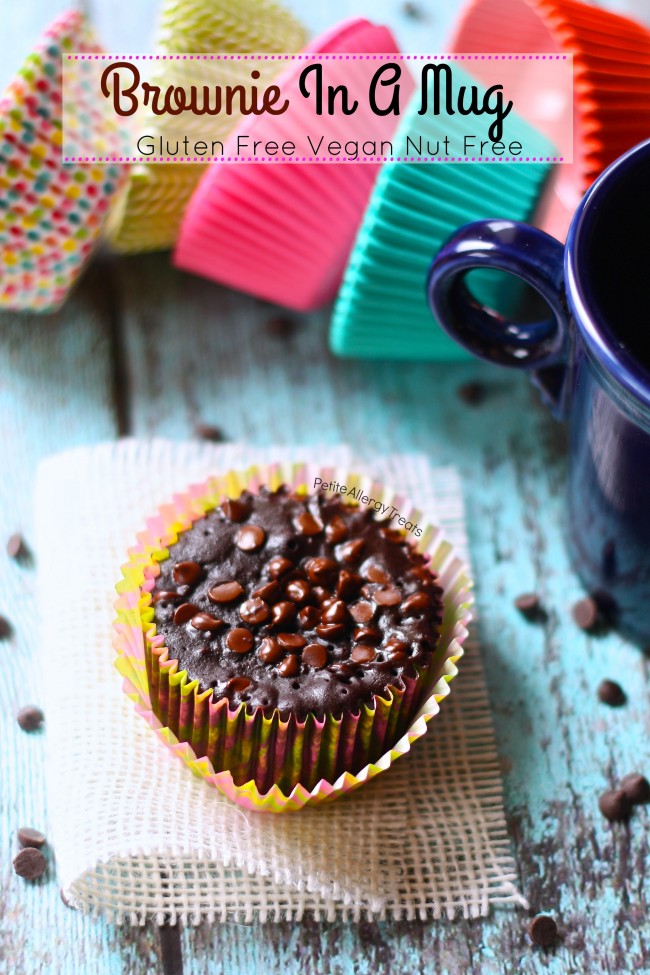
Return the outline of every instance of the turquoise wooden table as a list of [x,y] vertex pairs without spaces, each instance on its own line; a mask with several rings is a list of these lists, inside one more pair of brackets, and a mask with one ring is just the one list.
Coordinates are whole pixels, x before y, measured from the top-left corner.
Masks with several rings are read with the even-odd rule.
[[[38,458],[59,449],[127,434],[187,438],[199,421],[218,425],[230,440],[373,444],[377,451],[422,450],[436,463],[455,463],[463,475],[480,615],[480,634],[504,779],[506,811],[519,870],[519,884],[534,909],[555,914],[563,937],[548,953],[529,945],[525,915],[511,910],[496,911],[488,919],[410,923],[219,925],[181,930],[117,927],[83,917],[61,903],[54,867],[43,884],[28,885],[14,875],[11,864],[17,827],[30,824],[47,832],[42,736],[22,733],[12,716],[37,682],[32,660],[38,633],[32,569],[0,554],[0,612],[13,622],[13,636],[0,644],[4,678],[0,684],[0,893],[0,971],[3,975],[180,972],[181,957],[186,975],[423,973],[481,975],[650,972],[647,872],[650,867],[647,810],[639,810],[627,826],[608,826],[597,811],[597,794],[629,770],[650,771],[650,676],[647,656],[615,635],[595,639],[576,629],[568,609],[582,591],[567,564],[563,540],[564,431],[545,414],[524,378],[472,362],[459,365],[369,363],[335,360],[326,349],[328,313],[293,317],[294,333],[280,337],[267,327],[277,309],[170,269],[166,255],[96,260],[66,307],[57,316],[4,315],[0,321],[0,539],[20,529],[31,539],[31,492]],[[442,37],[455,4],[421,7],[423,19],[414,20],[396,3],[375,2],[349,6],[392,22],[406,48],[421,49],[424,29]],[[42,1],[12,6],[2,44],[2,70],[9,73],[56,5]],[[101,4],[96,14],[110,48],[145,46],[150,0],[135,12],[123,2]],[[545,625],[530,625],[514,610],[512,599],[525,590],[538,590],[549,612]],[[596,687],[603,677],[619,678],[630,698],[624,710],[608,709],[596,699]],[[458,386],[474,379],[486,384],[486,398],[478,407],[465,404],[457,395]],[[316,30],[347,11],[330,3],[311,13],[310,26]],[[47,712],[47,689],[39,701]]]

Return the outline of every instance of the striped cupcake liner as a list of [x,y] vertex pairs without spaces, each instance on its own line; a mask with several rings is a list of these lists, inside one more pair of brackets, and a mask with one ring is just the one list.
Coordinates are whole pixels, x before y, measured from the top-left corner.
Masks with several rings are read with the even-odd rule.
[[[170,547],[181,533],[228,497],[237,497],[244,490],[257,491],[263,483],[274,489],[286,482],[293,490],[307,493],[304,465],[269,465],[213,478],[177,497],[148,522],[122,571],[115,626],[116,666],[124,678],[124,690],[156,734],[191,770],[232,800],[249,809],[274,812],[293,810],[347,793],[382,772],[424,734],[455,674],[470,618],[471,586],[466,570],[439,528],[426,524],[417,549],[430,557],[430,568],[439,574],[444,593],[444,615],[438,647],[430,669],[415,676],[397,677],[384,695],[376,696],[356,712],[319,716],[309,713],[303,721],[259,708],[250,711],[244,703],[233,709],[226,698],[214,700],[212,689],[202,690],[171,657],[154,625],[151,592]],[[352,472],[341,471],[336,477],[395,507],[409,520],[424,520],[403,496]],[[333,472],[320,471],[324,479]]]

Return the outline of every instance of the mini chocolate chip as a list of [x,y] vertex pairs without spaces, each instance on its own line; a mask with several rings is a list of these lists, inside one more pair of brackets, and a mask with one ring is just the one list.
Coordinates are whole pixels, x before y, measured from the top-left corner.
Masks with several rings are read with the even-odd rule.
[[397,637],[390,637],[385,644],[385,649],[389,654],[396,651],[400,652],[404,652],[409,649],[409,644],[405,641]]
[[201,631],[214,631],[220,629],[224,624],[223,620],[205,612],[200,612],[192,617],[191,622],[191,626],[195,629]]
[[279,599],[281,592],[280,584],[275,580],[257,587],[252,593],[253,596],[263,599],[266,603],[271,603]]
[[232,652],[240,654],[248,653],[253,648],[254,638],[252,632],[246,628],[236,627],[230,630],[226,638],[226,645]]
[[362,623],[368,622],[375,616],[375,607],[369,602],[363,600],[354,604],[349,607],[349,612],[355,622]]
[[293,523],[297,531],[306,536],[312,536],[320,533],[323,529],[322,523],[318,520],[308,511],[303,511],[296,516]]
[[21,848],[33,847],[39,849],[45,845],[46,841],[46,836],[41,832],[30,827],[21,827],[17,832],[17,836],[18,842]]
[[300,661],[297,655],[292,653],[286,656],[284,660],[278,666],[278,672],[284,677],[292,677],[298,675],[300,668]]
[[438,575],[425,565],[414,567],[411,571],[413,576],[420,580],[423,584],[429,587],[434,586],[435,588],[438,581]]
[[154,592],[152,596],[152,603],[156,604],[160,602],[173,602],[183,598],[181,594],[172,590],[160,590]]
[[294,603],[289,601],[281,601],[272,607],[272,623],[277,626],[285,624],[294,618],[296,611],[296,607]]
[[356,596],[362,583],[361,576],[350,570],[342,569],[339,573],[336,589],[337,595],[346,600],[350,600]]
[[360,561],[365,544],[363,538],[355,538],[343,543],[338,550],[339,558],[348,563],[354,563]]
[[407,655],[405,651],[396,649],[389,653],[387,658],[390,663],[395,664],[400,664],[407,659]]
[[357,644],[352,650],[350,655],[352,660],[358,663],[366,663],[370,662],[375,658],[376,654],[374,647],[362,644]]
[[42,877],[47,868],[47,862],[45,856],[40,850],[30,847],[25,847],[13,858],[13,866],[16,874],[26,880],[32,881]]
[[412,594],[404,600],[400,607],[401,615],[406,618],[421,614],[428,611],[431,607],[431,597],[423,591],[419,591]]
[[361,643],[376,644],[380,642],[382,637],[380,630],[374,626],[363,625],[356,628],[353,633],[353,638],[355,642]]
[[603,679],[598,687],[597,693],[600,701],[612,707],[621,707],[627,703],[627,697],[620,685],[616,682],[609,679]]
[[321,617],[322,623],[327,624],[338,624],[345,623],[348,619],[348,611],[346,603],[340,599],[336,599],[323,610]]
[[219,604],[232,602],[237,599],[243,594],[244,590],[239,582],[235,580],[219,584],[210,589],[207,597],[213,602]]
[[191,603],[183,603],[175,609],[173,618],[173,622],[178,625],[181,625],[187,622],[200,612],[199,607]]
[[283,657],[284,652],[275,638],[271,637],[266,637],[261,642],[259,650],[259,658],[265,663],[273,664]]
[[539,914],[528,923],[528,935],[532,943],[538,946],[549,947],[554,944],[557,938],[558,932],[557,924],[552,916],[544,914]]
[[202,567],[195,561],[190,560],[177,563],[173,566],[172,574],[175,582],[180,585],[192,585],[198,581],[202,575]]
[[585,597],[574,604],[572,608],[572,616],[577,625],[583,630],[588,631],[595,629],[599,621],[599,612],[597,602],[591,597]]
[[44,712],[39,708],[31,704],[20,709],[16,715],[16,719],[21,729],[27,732],[32,732],[40,729],[44,720]]
[[250,552],[258,550],[264,543],[266,539],[266,534],[264,530],[261,526],[253,524],[249,524],[242,527],[237,534],[235,541],[238,548],[243,551]]
[[268,604],[263,600],[257,597],[254,597],[245,601],[240,607],[240,615],[243,621],[249,624],[258,625],[265,622],[269,618],[271,610]]
[[371,564],[364,570],[364,575],[367,580],[384,585],[390,584],[391,580],[390,574],[377,565]]
[[221,508],[226,518],[235,523],[240,523],[246,520],[250,513],[250,506],[247,502],[240,499],[227,499],[222,503]]
[[650,783],[647,778],[639,773],[629,773],[621,779],[620,787],[623,791],[632,805],[638,805],[650,802]]
[[298,619],[301,627],[306,630],[314,628],[321,621],[321,614],[318,608],[313,606],[306,606],[298,612]]
[[266,329],[269,334],[276,338],[285,339],[291,338],[297,330],[297,326],[296,322],[286,316],[276,316],[268,320],[266,325]]
[[335,579],[338,568],[337,564],[333,559],[325,557],[316,557],[308,560],[305,564],[305,570],[310,581],[315,584],[327,584]]
[[335,515],[327,525],[325,529],[326,538],[329,543],[333,545],[339,544],[347,538],[349,533],[348,526],[341,516]]
[[9,638],[12,634],[13,630],[12,626],[8,619],[0,615],[0,640]]
[[545,619],[545,615],[539,595],[534,592],[520,594],[514,601],[515,608],[528,620],[532,622],[541,622]]
[[337,639],[342,636],[347,632],[347,628],[345,624],[339,623],[321,623],[316,626],[316,633],[321,637],[328,640]]
[[224,689],[224,693],[240,694],[249,688],[252,683],[251,679],[242,675],[236,675],[229,680]]
[[194,434],[196,438],[210,442],[216,443],[220,443],[227,439],[221,429],[217,426],[205,423],[197,423],[194,428]]
[[486,397],[487,389],[483,383],[476,381],[470,381],[459,386],[456,391],[457,395],[466,405],[477,406],[483,403]]
[[321,669],[326,665],[328,657],[327,650],[323,644],[313,643],[307,645],[302,652],[302,659],[307,665],[316,669]]
[[312,590],[312,595],[316,602],[320,605],[329,598],[329,594],[328,590],[320,586],[314,586]]
[[27,546],[23,537],[20,533],[14,533],[8,538],[6,545],[6,550],[9,557],[15,560],[25,559],[29,553]]
[[311,587],[307,581],[303,579],[295,579],[288,582],[285,588],[285,594],[290,600],[298,604],[306,602],[310,595],[311,591]]
[[623,789],[615,789],[604,792],[599,798],[598,802],[600,811],[609,821],[614,822],[625,820],[629,817],[631,810],[631,802]]
[[375,590],[372,595],[372,597],[377,604],[381,606],[398,606],[402,599],[402,595],[399,589],[395,587],[386,587]]
[[404,536],[402,532],[397,529],[383,528],[383,534],[387,541],[392,543],[399,544],[404,541]]
[[294,650],[303,648],[307,641],[303,635],[294,633],[278,633],[276,638],[279,645],[286,650]]
[[294,564],[288,559],[282,556],[274,556],[269,562],[267,566],[267,570],[270,578],[273,580],[278,579],[289,571],[294,568]]

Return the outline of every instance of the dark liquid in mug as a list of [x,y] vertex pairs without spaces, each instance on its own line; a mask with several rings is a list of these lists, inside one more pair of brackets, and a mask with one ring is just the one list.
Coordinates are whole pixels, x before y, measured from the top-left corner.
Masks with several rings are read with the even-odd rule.
[[593,304],[600,314],[599,328],[606,334],[608,343],[614,349],[626,353],[650,371],[650,169],[647,162],[634,169],[622,179],[620,185],[612,189],[594,217],[590,239],[587,243],[586,267],[593,296]]

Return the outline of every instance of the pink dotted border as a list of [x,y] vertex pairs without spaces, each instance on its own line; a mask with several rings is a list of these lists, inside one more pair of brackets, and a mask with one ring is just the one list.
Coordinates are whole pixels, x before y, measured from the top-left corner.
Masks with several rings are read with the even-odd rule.
[[[205,60],[284,61],[307,60],[425,60],[429,61],[502,60],[534,60],[565,61],[571,59],[573,55],[561,54],[412,54],[346,54],[308,52],[295,54],[69,54],[64,56],[68,61],[75,60]],[[517,162],[564,163],[564,157],[402,157],[325,157],[220,157],[155,157],[150,156],[98,157],[64,156],[63,161],[67,163],[224,163],[270,162],[295,163],[347,163],[418,162],[422,163],[445,162],[483,162],[490,163]]]

